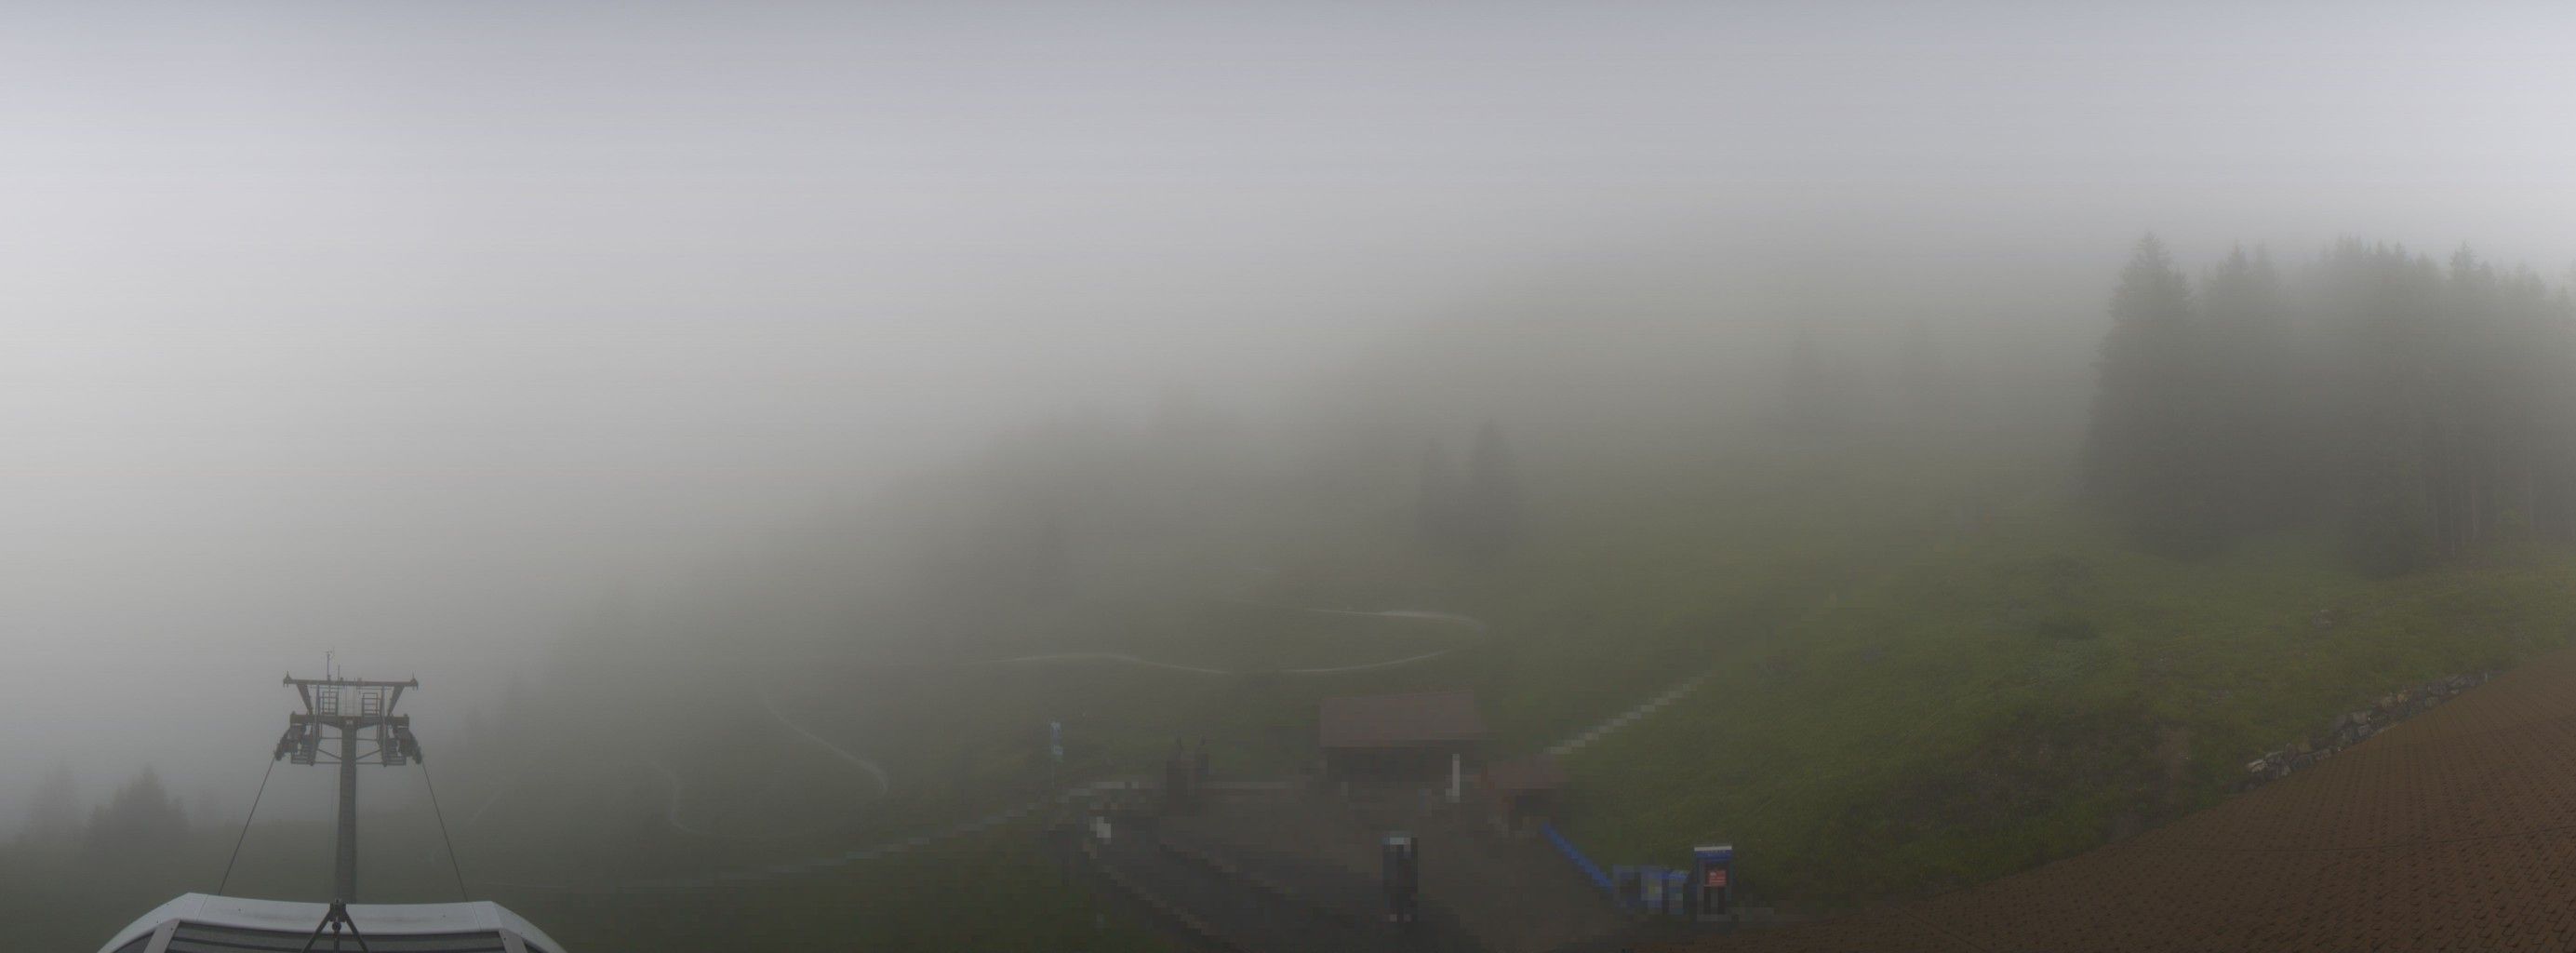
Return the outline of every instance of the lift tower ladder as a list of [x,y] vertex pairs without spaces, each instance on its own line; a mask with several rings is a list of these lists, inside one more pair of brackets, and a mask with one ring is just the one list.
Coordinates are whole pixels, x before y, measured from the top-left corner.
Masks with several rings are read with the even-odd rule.
[[[297,764],[332,763],[339,767],[336,855],[333,884],[334,910],[356,900],[358,766],[363,763],[397,766],[424,760],[407,715],[393,714],[404,690],[418,688],[417,678],[398,682],[339,678],[301,679],[288,675],[283,683],[297,689],[305,710],[292,714],[272,760],[290,758]],[[363,735],[374,743],[373,750],[362,752],[358,748]],[[326,733],[337,736],[336,750],[322,744]]]

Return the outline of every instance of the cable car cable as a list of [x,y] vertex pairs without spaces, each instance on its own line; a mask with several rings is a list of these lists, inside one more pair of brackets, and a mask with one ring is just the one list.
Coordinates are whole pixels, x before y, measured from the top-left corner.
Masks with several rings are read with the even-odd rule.
[[264,794],[265,787],[277,761],[274,757],[265,769],[239,836],[229,858],[215,893],[222,895],[254,819],[257,807]]
[[471,897],[466,888],[466,883],[461,870],[461,861],[456,852],[436,797],[434,785],[424,761],[418,762],[431,805],[441,833],[442,840],[446,847],[461,899],[470,901]]

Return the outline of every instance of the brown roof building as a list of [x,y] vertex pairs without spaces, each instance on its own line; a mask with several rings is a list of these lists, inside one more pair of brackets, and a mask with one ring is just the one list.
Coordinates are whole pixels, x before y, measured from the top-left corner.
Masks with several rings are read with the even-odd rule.
[[1343,780],[1434,781],[1447,779],[1454,756],[1468,771],[1480,765],[1479,751],[1487,734],[1472,691],[1452,690],[1401,694],[1326,698],[1319,705],[1319,737],[1328,773]]

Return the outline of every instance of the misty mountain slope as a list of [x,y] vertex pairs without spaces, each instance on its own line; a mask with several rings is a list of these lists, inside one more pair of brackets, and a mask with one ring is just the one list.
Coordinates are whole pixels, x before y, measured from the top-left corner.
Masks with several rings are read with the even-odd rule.
[[[293,673],[399,678],[427,760],[364,781],[366,900],[490,893],[585,949],[1094,949],[1154,939],[1046,868],[1042,804],[1202,744],[1224,778],[1309,777],[1322,698],[1472,688],[1499,757],[1566,749],[1574,836],[1606,862],[1670,862],[1709,837],[1739,845],[1743,894],[1794,913],[1972,883],[2120,837],[2222,797],[2253,759],[2425,678],[2506,665],[2567,640],[2576,584],[2576,240],[2574,4],[2178,8],[2167,4],[1474,4],[82,4],[9,19],[0,39],[0,873],[0,945],[78,948],[176,891],[204,887],[249,812],[237,892],[315,898],[334,772],[264,763]],[[431,771],[455,849],[423,822]]]
[[[1503,754],[1535,751],[1701,672],[1702,690],[1576,755],[1577,836],[1607,856],[1650,861],[1711,836],[1740,844],[1754,895],[1794,907],[1862,901],[2002,874],[2133,831],[2218,796],[2252,756],[2310,732],[2357,702],[2424,678],[2498,665],[2560,638],[2571,566],[2536,550],[2382,582],[2351,573],[2326,533],[2272,532],[2199,564],[2140,554],[2073,500],[2066,402],[2019,399],[2053,391],[2051,365],[1928,389],[1864,373],[1904,358],[1828,336],[1822,392],[1776,360],[1793,336],[1750,328],[1644,341],[1699,348],[1721,388],[1683,373],[1592,403],[1606,372],[1549,370],[1565,386],[1541,424],[1497,414],[1571,331],[1509,324],[1482,336],[1456,332],[1292,409],[1248,419],[1175,399],[1137,425],[1080,413],[1005,440],[952,472],[891,492],[870,515],[829,522],[699,589],[644,594],[563,645],[583,678],[512,719],[552,710],[586,728],[550,742],[581,752],[541,793],[505,798],[488,833],[550,831],[583,844],[555,874],[587,881],[798,860],[975,815],[1077,777],[1150,773],[1175,742],[1210,742],[1221,774],[1273,775],[1311,768],[1314,702],[1329,695],[1453,686],[1477,688]],[[1497,423],[1517,492],[1507,542],[1471,551],[1438,536],[1432,487],[1469,479],[1486,423]],[[763,711],[763,698],[891,776],[884,795]],[[481,793],[533,739],[494,735],[469,744]],[[1474,631],[1412,617],[1356,615],[1391,610],[1456,613],[1482,622]],[[1045,753],[1048,723],[1065,725],[1065,763]],[[1407,664],[1320,675],[1283,672],[1411,659]],[[1956,351],[2001,353],[2002,341],[1950,340]]]
[[[750,812],[777,821],[845,813],[851,837],[980,802],[1046,780],[1040,742],[1047,721],[1066,723],[1070,773],[1133,769],[1177,739],[1217,738],[1223,768],[1273,772],[1304,767],[1316,698],[1445,683],[1479,685],[1508,744],[1530,749],[1669,681],[1676,658],[1695,659],[1809,599],[1810,577],[1842,571],[1858,552],[1832,549],[1889,518],[1876,507],[1836,506],[1842,526],[1804,525],[1769,505],[1711,506],[1692,489],[1704,483],[1752,501],[1764,486],[1817,479],[1714,444],[1759,440],[1761,426],[1704,409],[1717,401],[1674,358],[1660,394],[1554,399],[1553,425],[1504,428],[1528,492],[1522,537],[1493,557],[1469,557],[1426,544],[1418,512],[1427,441],[1465,460],[1484,406],[1501,406],[1581,325],[1512,326],[1487,333],[1434,335],[1349,385],[1267,418],[1239,419],[1175,398],[1139,427],[1076,414],[1009,439],[940,477],[895,490],[861,518],[832,520],[684,589],[631,592],[562,644],[546,692],[519,694],[457,747],[459,800],[499,798],[484,825],[617,831],[605,817],[694,817],[765,798],[781,783],[809,800]],[[891,797],[852,797],[849,770],[824,763],[759,711],[764,697],[893,774]],[[1740,392],[1768,386],[1756,371],[1778,333],[1737,328],[1689,341]],[[1664,438],[1600,426],[1660,403]],[[1351,615],[1389,610],[1462,613],[1491,623],[1475,631],[1423,617]],[[559,782],[508,794],[508,776],[548,763]],[[1070,654],[1125,655],[1166,668],[1093,660],[1007,661]],[[726,843],[713,857],[767,860],[768,849]],[[1693,580],[1688,601],[1656,598],[1672,580]],[[509,724],[567,725],[562,733],[511,732]],[[664,769],[687,791],[676,810]],[[1361,669],[1283,676],[1279,669]]]
[[[1063,600],[1015,635],[986,634],[967,644],[916,647],[895,661],[862,655],[756,681],[818,727],[888,765],[898,790],[887,802],[853,804],[852,836],[1027,788],[1050,775],[1040,755],[1045,721],[1066,723],[1070,774],[1102,770],[1143,771],[1176,740],[1212,739],[1221,771],[1289,772],[1310,766],[1313,702],[1327,695],[1460,684],[1480,688],[1505,748],[1530,751],[1630,704],[1682,674],[1715,664],[1851,577],[1932,535],[1948,515],[1919,474],[1852,467],[1852,478],[1826,479],[1806,467],[1759,460],[1710,462],[1675,487],[1615,485],[1590,497],[1557,488],[1532,507],[1562,506],[1507,557],[1472,565],[1420,552],[1405,522],[1334,540],[1316,536],[1237,557],[1234,564],[1272,563],[1239,584],[1189,601],[1126,597]],[[704,676],[664,697],[629,740],[646,740],[714,806],[729,784],[736,797],[759,796],[750,759],[774,758],[802,792],[848,791],[848,780],[823,777],[747,710],[748,686]],[[994,660],[1077,648],[1225,671],[1219,674],[1091,661],[991,664]],[[1459,610],[1487,622],[1484,630],[1336,613],[1386,608]],[[1443,652],[1418,664],[1323,676],[1264,674],[1272,670],[1411,658]],[[812,844],[724,845],[719,854],[747,862]],[[1789,508],[1764,499],[1788,490],[1833,505]],[[1983,474],[1952,479],[1949,487],[1992,483]],[[621,810],[651,814],[650,792]],[[643,781],[630,769],[619,784],[631,794]],[[1745,505],[1705,506],[1711,493]]]
[[[1530,535],[1502,560],[1461,567],[1390,542],[1353,558],[1286,559],[1261,603],[1431,599],[1489,623],[1471,651],[1430,665],[1327,681],[1175,673],[1111,666],[984,670],[919,685],[923,711],[975,697],[989,750],[1034,752],[1025,722],[1069,710],[1075,738],[1104,764],[1146,765],[1176,738],[1214,738],[1224,768],[1294,770],[1310,742],[1312,699],[1327,694],[1462,684],[1479,689],[1505,751],[1533,750],[1698,670],[1715,673],[1700,693],[1573,758],[1581,806],[1573,830],[1609,855],[1652,859],[1689,840],[1727,838],[1747,847],[1747,878],[1765,898],[1802,907],[1895,895],[2002,874],[2127,833],[2207,802],[2241,776],[2243,760],[2307,734],[2370,697],[2441,675],[2493,667],[2563,639],[2576,565],[2539,555],[2383,582],[2345,570],[2331,541],[2295,534],[2262,538],[2205,565],[2135,554],[2065,497],[2063,468],[2036,462],[1867,445],[1709,461],[1663,480],[1632,476],[1612,491],[1535,493]],[[1107,649],[1220,666],[1347,642],[1307,620],[1090,603],[1064,612],[1140,623],[1084,630]]]
[[2212,802],[2245,777],[2245,761],[2322,731],[2338,714],[2439,676],[2505,667],[2576,634],[2576,561],[2556,553],[2381,581],[2343,570],[2330,543],[2295,536],[2262,539],[2206,564],[2183,564],[2130,552],[2095,522],[2042,502],[2005,515],[1992,530],[1938,549],[1816,606],[1664,713],[1575,756],[1572,770],[1584,789],[1576,834],[1616,856],[1653,855],[1698,839],[1736,842],[1750,891],[1797,905],[1863,902],[1979,882],[2125,836]]

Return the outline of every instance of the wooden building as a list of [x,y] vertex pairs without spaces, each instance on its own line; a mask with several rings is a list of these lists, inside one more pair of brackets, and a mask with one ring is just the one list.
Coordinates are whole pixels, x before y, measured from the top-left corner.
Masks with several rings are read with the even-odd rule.
[[1487,734],[1472,690],[1454,690],[1399,694],[1326,698],[1319,705],[1319,739],[1328,776],[1337,780],[1371,782],[1449,783],[1454,769],[1472,778],[1482,767],[1481,749]]

